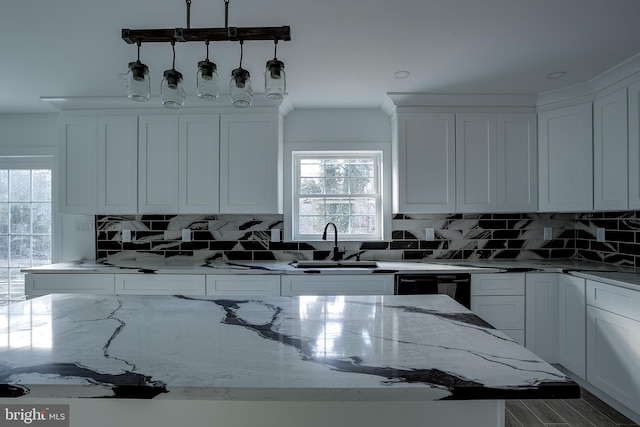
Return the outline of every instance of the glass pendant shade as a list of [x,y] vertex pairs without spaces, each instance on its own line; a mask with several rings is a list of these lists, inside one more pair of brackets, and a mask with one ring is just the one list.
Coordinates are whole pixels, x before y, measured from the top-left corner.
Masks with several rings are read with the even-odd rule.
[[250,107],[253,100],[253,92],[251,86],[250,75],[248,71],[241,68],[237,68],[232,71],[232,77],[230,83],[230,98],[233,106],[240,108]]
[[185,92],[183,82],[182,74],[174,69],[164,71],[164,77],[161,84],[161,97],[163,105],[168,108],[175,109],[180,109],[184,105],[185,97]]
[[273,100],[282,100],[286,95],[286,80],[284,68],[284,63],[275,58],[266,63],[265,80],[265,93],[268,99]]
[[215,100],[218,96],[218,77],[216,64],[207,60],[198,62],[197,83],[197,94],[199,98],[207,100]]
[[148,66],[142,63],[139,61],[129,63],[128,65],[129,69],[127,75],[127,94],[128,98],[136,101],[143,102],[148,101],[150,96],[150,79]]

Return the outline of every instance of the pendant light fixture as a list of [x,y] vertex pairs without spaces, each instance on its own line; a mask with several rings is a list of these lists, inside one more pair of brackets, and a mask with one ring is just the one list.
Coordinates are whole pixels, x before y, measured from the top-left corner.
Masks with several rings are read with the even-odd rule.
[[241,51],[239,67],[232,71],[232,77],[230,83],[230,98],[233,106],[240,108],[246,108],[250,106],[253,100],[253,93],[251,85],[250,74],[248,71],[242,68],[243,50],[243,41],[240,39],[240,45]]
[[230,98],[235,107],[249,107],[253,100],[253,92],[249,72],[242,68],[243,42],[247,40],[275,41],[275,49],[274,58],[267,62],[267,70],[265,74],[265,94],[269,100],[281,100],[286,94],[284,63],[276,58],[278,40],[291,41],[290,26],[274,27],[232,27],[228,26],[229,0],[225,0],[225,28],[191,28],[190,23],[191,0],[185,0],[187,11],[187,27],[166,29],[122,29],[122,38],[127,44],[138,44],[138,61],[129,63],[127,79],[127,96],[137,101],[148,101],[150,94],[149,68],[139,60],[141,44],[150,42],[171,43],[173,51],[173,65],[171,69],[164,72],[161,88],[162,103],[169,108],[181,108],[185,100],[185,91],[182,79],[182,74],[175,70],[175,42],[205,42],[207,50],[206,60],[198,62],[197,80],[197,94],[200,99],[215,100],[218,96],[218,77],[216,64],[209,60],[209,43],[216,41],[239,41],[241,46],[240,68],[233,70],[230,85]]
[[265,78],[265,93],[268,99],[273,100],[282,100],[286,95],[286,83],[284,67],[284,63],[277,59],[277,47],[278,41],[274,40],[274,58],[266,62],[266,70],[264,74]]
[[181,73],[175,70],[175,41],[171,42],[173,54],[172,69],[164,71],[163,78],[161,85],[161,98],[164,106],[171,109],[179,109],[183,106],[185,98],[185,94],[183,82],[183,77]]
[[141,43],[139,40],[137,43],[138,50],[137,61],[128,63],[127,84],[127,95],[130,99],[141,102],[145,102],[149,100],[150,94],[150,79],[148,66],[140,62],[140,51]]
[[197,94],[199,98],[206,100],[215,100],[218,96],[218,80],[217,67],[215,63],[209,61],[209,40],[205,40],[206,50],[206,60],[198,62],[197,83]]

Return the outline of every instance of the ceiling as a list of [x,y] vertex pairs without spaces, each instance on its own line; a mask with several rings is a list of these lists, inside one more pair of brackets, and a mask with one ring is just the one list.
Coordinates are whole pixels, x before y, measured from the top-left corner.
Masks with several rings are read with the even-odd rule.
[[[386,0],[230,0],[229,26],[241,27],[290,25],[293,40],[279,43],[278,58],[285,61],[289,98],[294,108],[380,108],[387,92],[534,94],[585,82],[640,52],[640,0]],[[136,47],[120,40],[121,29],[186,27],[186,0],[24,0],[4,2],[0,16],[0,113],[56,111],[39,97],[124,97],[126,83],[120,76],[136,58]],[[262,74],[267,60],[273,58],[272,42],[245,42],[243,67],[251,71],[255,93],[263,92]],[[205,57],[204,43],[185,43],[176,45],[176,69],[184,73],[187,95],[194,95],[196,64]],[[141,60],[150,67],[153,95],[158,95],[163,70],[171,68],[171,46],[163,43],[142,45]],[[191,27],[224,27],[224,0],[192,0]],[[238,66],[240,48],[236,42],[212,43],[210,58],[218,64],[222,93],[227,93],[230,71]],[[549,72],[566,71],[567,75],[554,81],[546,78]],[[407,79],[394,78],[395,71],[410,71]]]

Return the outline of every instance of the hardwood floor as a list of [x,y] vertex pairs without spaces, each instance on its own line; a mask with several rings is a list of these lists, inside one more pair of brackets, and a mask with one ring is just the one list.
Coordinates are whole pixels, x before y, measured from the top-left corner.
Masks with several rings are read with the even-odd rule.
[[506,427],[640,427],[636,424],[606,404],[583,388],[581,399],[553,400],[506,400]]

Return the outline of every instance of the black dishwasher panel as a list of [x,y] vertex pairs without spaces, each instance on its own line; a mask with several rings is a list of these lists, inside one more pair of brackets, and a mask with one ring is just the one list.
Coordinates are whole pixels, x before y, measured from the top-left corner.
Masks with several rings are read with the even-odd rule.
[[425,273],[421,274],[395,274],[395,295],[430,294],[444,294],[448,295],[465,307],[470,309],[470,274],[432,274]]

